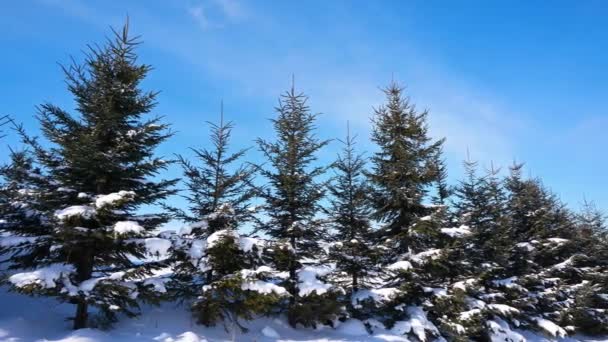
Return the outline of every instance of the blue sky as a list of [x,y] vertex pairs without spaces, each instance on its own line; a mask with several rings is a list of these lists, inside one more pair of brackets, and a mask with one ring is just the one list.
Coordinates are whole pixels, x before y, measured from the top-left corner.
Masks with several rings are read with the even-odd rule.
[[[206,143],[207,128],[203,121],[217,119],[222,98],[227,118],[235,121],[234,147],[251,147],[255,137],[272,137],[270,119],[279,94],[290,86],[291,75],[295,73],[296,87],[309,95],[312,111],[321,112],[318,136],[331,139],[344,134],[347,119],[359,135],[361,150],[373,150],[368,142],[371,108],[383,102],[380,90],[393,77],[407,87],[407,93],[419,108],[429,108],[432,135],[447,137],[446,152],[453,181],[462,174],[461,162],[467,151],[483,165],[508,165],[514,160],[526,162],[528,173],[539,177],[574,208],[586,197],[603,209],[608,209],[607,155],[608,103],[608,3],[603,1],[457,1],[252,1],[238,0],[142,1],[14,0],[0,4],[0,76],[0,113],[12,115],[36,133],[35,106],[46,101],[71,109],[73,105],[57,63],[68,63],[71,55],[79,59],[88,43],[102,42],[109,33],[109,25],[119,27],[128,13],[133,33],[142,35],[141,60],[156,67],[144,84],[147,88],[161,90],[157,112],[171,122],[178,135],[158,150],[164,156]],[[320,153],[322,162],[332,160],[339,145],[333,144]],[[259,158],[254,149],[249,158]],[[180,174],[174,168],[169,175]]]

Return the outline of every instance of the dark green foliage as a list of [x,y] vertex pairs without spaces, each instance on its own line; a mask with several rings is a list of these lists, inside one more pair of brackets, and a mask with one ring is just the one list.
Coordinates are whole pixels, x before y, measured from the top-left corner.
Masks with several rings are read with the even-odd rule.
[[[342,141],[344,147],[333,167],[335,171],[335,176],[329,186],[330,202],[329,216],[335,231],[333,244],[330,250],[329,258],[336,263],[334,282],[340,286],[352,292],[356,292],[359,288],[369,288],[370,284],[370,277],[378,277],[380,269],[378,269],[379,253],[373,246],[371,223],[369,218],[371,211],[369,200],[370,189],[363,176],[365,161],[361,155],[356,154],[354,147],[355,143],[355,137],[351,136],[348,129],[346,140]],[[345,279],[342,273],[346,273],[350,279]]]
[[374,194],[373,198],[375,211],[374,217],[385,224],[383,230],[385,234],[399,242],[394,251],[398,253],[406,252],[408,248],[419,248],[423,246],[410,246],[409,228],[420,218],[430,214],[430,210],[423,202],[430,186],[439,179],[438,174],[437,162],[443,140],[434,141],[429,137],[426,120],[428,111],[419,112],[402,94],[403,90],[394,82],[384,90],[387,98],[387,103],[374,111],[372,141],[380,148],[371,158],[373,169],[369,175],[369,179],[374,187]]
[[298,301],[288,307],[287,313],[287,317],[290,324],[294,327],[298,325],[315,328],[320,324],[333,325],[333,322],[339,318],[342,311],[343,304],[339,302],[339,293],[333,292],[329,292],[320,295],[314,292],[305,296],[299,297]]
[[250,320],[256,315],[269,314],[280,300],[280,297],[274,294],[261,294],[257,292],[248,290],[243,290],[241,286],[244,280],[240,275],[231,275],[223,278],[204,288],[202,295],[193,303],[192,312],[198,323],[207,326],[213,326],[220,322],[231,322],[243,331],[247,331],[241,324],[239,320]]
[[[233,153],[229,153],[229,144],[232,130],[234,126],[232,122],[224,122],[223,104],[219,124],[208,122],[211,127],[210,139],[213,149],[192,149],[201,165],[199,166],[193,164],[182,156],[178,156],[178,161],[183,169],[188,192],[185,196],[189,204],[190,214],[174,209],[178,218],[188,222],[196,222],[206,219],[208,224],[204,232],[197,232],[196,228],[191,232],[199,237],[206,236],[227,227],[238,227],[243,223],[252,219],[252,215],[249,209],[249,205],[254,193],[250,187],[252,176],[252,168],[242,165],[234,167],[232,166],[243,157],[247,150],[243,149]],[[219,216],[209,220],[209,215],[218,211],[222,205],[228,204],[234,212],[229,216]],[[231,222],[223,222],[218,219],[230,217]]]
[[[223,104],[219,124],[209,123],[211,127],[210,138],[212,149],[192,149],[200,162],[200,166],[193,164],[182,156],[178,156],[178,162],[182,166],[186,180],[185,181],[188,192],[185,196],[189,204],[189,213],[175,208],[171,208],[178,218],[190,223],[189,230],[180,236],[179,243],[172,250],[171,260],[174,270],[173,281],[171,285],[173,296],[182,300],[199,295],[200,285],[209,284],[222,277],[233,273],[245,267],[246,255],[238,249],[238,242],[229,234],[226,240],[205,251],[204,260],[193,263],[189,252],[194,248],[203,247],[199,243],[214,233],[224,230],[236,230],[248,221],[253,219],[249,206],[254,193],[250,186],[252,175],[252,168],[241,165],[232,166],[242,158],[247,150],[240,150],[234,153],[229,153],[229,145],[233,124],[224,122]],[[206,270],[200,269],[204,262]]]
[[[13,166],[4,175],[22,195],[9,194],[9,201],[16,200],[27,204],[26,213],[33,213],[43,225],[40,230],[32,231],[30,221],[19,218],[1,229],[12,235],[28,236],[31,240],[9,250],[20,256],[11,260],[11,268],[20,270],[37,269],[65,264],[66,272],[60,285],[53,289],[39,287],[15,286],[14,289],[33,294],[51,295],[78,306],[73,327],[82,328],[88,325],[88,305],[97,306],[109,320],[115,319],[115,313],[135,314],[139,304],[132,297],[137,285],[133,280],[149,274],[157,266],[153,263],[135,264],[134,259],[144,259],[147,255],[146,247],[136,239],[146,236],[169,218],[164,215],[137,215],[137,209],[143,205],[156,203],[172,193],[171,186],[177,181],[171,180],[151,181],[167,165],[163,160],[154,156],[155,147],[169,137],[168,126],[159,122],[159,118],[146,118],[156,105],[156,93],[143,91],[139,85],[150,70],[150,66],[137,63],[135,50],[138,44],[137,39],[130,38],[127,25],[103,46],[91,48],[83,63],[64,68],[69,90],[75,98],[79,115],[72,115],[50,103],[39,106],[38,118],[44,136],[51,144],[49,148],[44,148],[19,128],[20,133],[34,155],[32,161],[25,155],[14,155]],[[90,292],[77,287],[93,278],[101,278]],[[128,223],[137,229],[113,232],[118,222]],[[117,197],[114,201],[99,202],[105,194]],[[18,169],[27,170],[21,177],[10,173]],[[108,277],[120,271],[126,271],[121,277]],[[70,210],[73,214],[63,214],[62,210]]]
[[289,243],[290,249],[284,249],[287,253],[280,253],[280,262],[288,267],[289,275],[286,286],[292,295],[290,305],[295,305],[298,299],[297,282],[297,271],[300,267],[300,259],[307,257],[317,257],[320,250],[319,243],[325,236],[322,227],[315,217],[319,209],[319,201],[324,195],[324,186],[315,179],[324,172],[326,168],[314,166],[316,152],[329,142],[320,140],[314,134],[316,115],[310,112],[305,95],[296,93],[294,87],[282,96],[276,109],[277,119],[272,119],[277,141],[269,142],[258,138],[258,146],[270,165],[271,168],[257,167],[260,173],[268,182],[268,186],[259,190],[258,195],[264,199],[264,212],[268,217],[267,222],[262,223],[259,228],[271,237]]

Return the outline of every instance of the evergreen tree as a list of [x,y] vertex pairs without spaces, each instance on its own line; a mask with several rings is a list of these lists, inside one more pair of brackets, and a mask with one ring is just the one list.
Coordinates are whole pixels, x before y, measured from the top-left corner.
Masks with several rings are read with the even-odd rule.
[[439,179],[435,162],[444,140],[433,141],[428,134],[427,119],[428,111],[419,112],[403,95],[403,90],[394,82],[384,90],[388,102],[374,111],[372,140],[380,149],[372,156],[373,170],[368,176],[374,188],[374,217],[385,224],[383,231],[385,235],[398,243],[393,250],[397,255],[407,252],[412,247],[410,229],[419,219],[430,214],[433,210],[423,203],[430,186]]
[[[198,222],[204,219],[209,222],[204,232],[192,232],[198,236],[207,236],[231,224],[237,226],[252,219],[252,215],[249,205],[254,193],[250,186],[253,172],[251,167],[240,165],[231,170],[233,164],[241,160],[248,149],[242,149],[233,153],[229,153],[229,143],[232,130],[234,126],[232,122],[224,122],[223,103],[222,106],[219,124],[208,122],[211,127],[210,139],[213,147],[212,149],[192,149],[201,164],[200,166],[195,165],[182,156],[178,156],[178,162],[183,168],[188,193],[185,197],[189,204],[189,213],[174,210],[179,218],[188,222]],[[217,211],[223,204],[229,204],[234,212],[231,217],[235,222],[228,223],[209,220],[209,216]]]
[[443,157],[443,148],[438,148],[434,159],[433,167],[435,168],[434,172],[436,176],[435,184],[436,192],[432,200],[433,204],[438,205],[446,205],[446,201],[452,194],[452,190],[449,185],[447,181],[448,175],[448,171],[445,159]]
[[[377,266],[378,258],[378,252],[373,245],[370,217],[371,211],[369,204],[369,188],[364,177],[365,158],[355,152],[355,136],[351,136],[348,128],[346,139],[342,141],[344,148],[333,165],[336,175],[329,186],[330,202],[329,216],[335,230],[334,241],[330,250],[330,259],[336,263],[335,272],[337,276],[334,280],[338,285],[348,289],[348,293],[354,294],[360,289],[366,289],[374,285],[372,280],[378,276],[379,270]],[[343,274],[347,274],[348,278],[344,278]]]
[[[38,117],[44,136],[51,144],[51,148],[45,148],[21,132],[26,142],[35,154],[34,163],[40,166],[41,172],[31,173],[16,183],[22,187],[19,200],[29,205],[42,224],[39,230],[31,230],[31,222],[17,218],[2,228],[8,235],[23,237],[22,243],[10,249],[12,256],[10,267],[21,272],[8,277],[8,281],[14,290],[30,294],[54,296],[77,306],[74,321],[74,329],[86,327],[89,323],[88,306],[97,307],[105,319],[114,320],[117,313],[136,314],[138,293],[142,297],[163,280],[149,278],[158,263],[144,261],[149,255],[146,238],[169,218],[165,215],[139,215],[138,210],[141,206],[156,203],[172,193],[173,180],[151,181],[166,166],[166,162],[153,155],[156,146],[168,138],[167,125],[159,123],[159,118],[143,119],[153,110],[156,103],[156,93],[143,91],[139,85],[151,69],[150,65],[138,64],[135,50],[138,44],[137,38],[130,38],[127,25],[104,46],[91,48],[83,64],[64,68],[69,90],[75,98],[79,115],[75,116],[49,103],[40,107]],[[28,164],[14,161],[16,170]]]
[[[210,139],[213,149],[192,149],[202,165],[195,165],[182,156],[178,156],[178,161],[183,169],[187,191],[185,197],[189,205],[188,212],[175,208],[171,208],[178,218],[190,223],[187,230],[180,237],[180,244],[173,249],[173,257],[175,273],[174,279],[181,281],[179,296],[187,295],[193,290],[189,295],[198,295],[198,289],[202,284],[214,281],[212,267],[204,266],[207,270],[202,274],[200,260],[193,263],[190,253],[192,249],[203,248],[197,242],[208,238],[212,234],[222,230],[236,230],[253,217],[249,205],[254,193],[250,185],[253,173],[252,168],[242,165],[232,166],[243,157],[247,150],[243,148],[233,153],[229,152],[229,144],[233,126],[233,122],[224,122],[223,103],[222,105],[219,124],[209,123],[211,127]],[[201,257],[206,258],[202,250],[197,250]],[[217,270],[218,276],[226,270]]]
[[300,261],[305,258],[313,258],[318,256],[320,241],[325,238],[320,223],[314,219],[320,208],[319,201],[324,195],[324,185],[317,182],[316,178],[324,172],[325,168],[314,165],[316,154],[328,141],[318,139],[314,133],[316,115],[311,113],[307,103],[308,98],[304,95],[296,92],[293,87],[282,96],[276,109],[278,116],[272,120],[276,134],[276,141],[272,142],[258,139],[259,148],[270,164],[270,168],[257,167],[261,174],[269,183],[267,189],[260,189],[259,196],[265,200],[264,207],[268,220],[259,227],[271,237],[278,240],[278,245],[274,250],[276,263],[290,273],[286,285],[291,296],[289,308],[293,314],[290,320],[293,326],[297,321],[295,311],[299,305],[298,276],[297,272],[302,266]]

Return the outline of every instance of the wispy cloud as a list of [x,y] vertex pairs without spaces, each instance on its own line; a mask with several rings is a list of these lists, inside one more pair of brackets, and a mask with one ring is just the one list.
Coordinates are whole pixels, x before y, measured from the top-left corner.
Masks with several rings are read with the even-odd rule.
[[193,6],[188,7],[187,11],[197,24],[204,30],[224,27],[229,24],[237,22],[246,18],[247,12],[242,4],[236,0],[209,0],[205,1],[202,1]]
[[[333,127],[342,127],[348,119],[361,136],[369,133],[372,108],[382,103],[383,95],[379,88],[387,84],[394,70],[397,80],[405,80],[407,92],[421,109],[430,109],[431,132],[438,137],[447,136],[446,150],[453,162],[460,162],[469,150],[474,158],[486,163],[493,162],[504,165],[517,158],[517,138],[514,133],[526,128],[526,123],[515,113],[496,99],[491,90],[467,83],[466,78],[429,59],[421,49],[403,44],[401,48],[393,48],[384,54],[410,56],[399,61],[378,59],[373,61],[376,46],[342,41],[342,46],[349,49],[349,61],[328,58],[334,51],[334,46],[318,46],[311,41],[272,49],[263,44],[228,43],[222,36],[222,30],[211,30],[251,18],[251,10],[236,0],[206,0],[184,9],[200,28],[209,31],[203,38],[190,24],[167,22],[161,14],[146,12],[144,8],[133,14],[140,31],[149,43],[195,66],[206,76],[229,83],[232,91],[251,97],[275,97],[288,86],[291,75],[295,72],[297,85],[311,96],[312,109],[322,111]],[[66,4],[58,3],[64,10],[77,15],[91,12],[83,3],[72,0]],[[262,34],[273,34],[275,42],[283,32],[283,23],[274,22],[266,16],[263,23],[268,30]],[[246,24],[251,27],[250,37],[262,23],[250,19]],[[97,23],[104,20],[101,15],[97,18],[86,15],[83,19]]]

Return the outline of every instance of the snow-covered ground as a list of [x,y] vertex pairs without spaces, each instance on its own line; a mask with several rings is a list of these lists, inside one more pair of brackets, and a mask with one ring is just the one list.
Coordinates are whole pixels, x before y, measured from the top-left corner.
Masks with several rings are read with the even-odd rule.
[[[8,292],[0,288],[0,341],[60,341],[64,342],[155,341],[165,342],[228,341],[255,341],[259,342],[280,341],[321,341],[325,342],[340,341],[408,341],[408,339],[392,331],[377,329],[373,335],[368,335],[360,321],[352,320],[342,323],[335,328],[325,327],[316,330],[310,329],[291,329],[283,319],[261,318],[244,325],[250,330],[246,333],[233,333],[234,329],[226,329],[222,326],[207,328],[196,324],[184,308],[167,302],[162,307],[145,307],[143,315],[135,319],[123,318],[113,329],[106,331],[87,329],[75,331],[70,330],[70,323],[64,319],[72,314],[73,306],[59,304],[54,300],[46,298],[32,298]],[[526,332],[519,332],[529,341],[539,342],[548,340]],[[587,341],[608,341],[608,339],[583,339]],[[574,339],[562,339],[562,341],[577,341]]]

